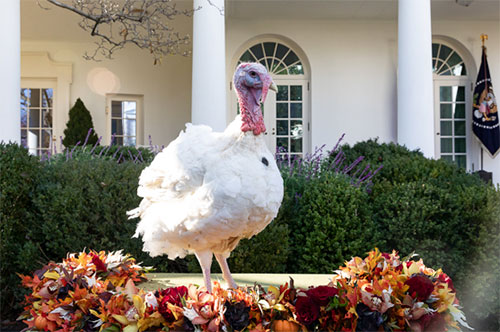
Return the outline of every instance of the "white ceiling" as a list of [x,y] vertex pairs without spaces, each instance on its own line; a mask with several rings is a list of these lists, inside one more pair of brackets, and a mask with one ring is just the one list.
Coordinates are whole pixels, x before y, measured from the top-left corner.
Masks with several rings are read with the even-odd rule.
[[[397,18],[398,0],[392,0],[228,0],[226,4],[228,17],[243,18],[258,17],[262,18],[299,19],[303,18],[326,19],[375,19],[388,20]],[[500,0],[474,0],[468,8],[458,4],[453,0],[431,0],[433,20],[475,20],[479,19],[490,20],[500,20]]]
[[[226,17],[233,19],[317,19],[354,20],[358,19],[381,20],[396,20],[398,0],[226,0]],[[44,6],[52,8],[51,10],[44,10],[37,4],[37,0],[21,0],[21,31],[22,39],[31,40],[54,40],[93,41],[89,35],[78,27],[79,16],[67,10],[50,5],[44,0],[39,0]],[[466,7],[456,4],[454,0],[432,0],[432,20],[500,20],[500,0],[474,0],[470,6]],[[191,8],[193,0],[172,0],[184,8]]]

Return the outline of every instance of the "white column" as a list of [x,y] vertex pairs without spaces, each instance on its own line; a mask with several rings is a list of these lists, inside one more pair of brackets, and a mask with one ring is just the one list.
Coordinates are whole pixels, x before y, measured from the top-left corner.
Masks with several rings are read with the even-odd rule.
[[0,65],[0,141],[9,142],[9,141],[20,142],[20,44],[20,0],[7,0],[2,2],[2,6],[0,12],[0,42],[2,46],[2,52]]
[[211,127],[216,131],[223,131],[226,126],[226,92],[225,59],[225,33],[224,0],[194,0],[193,37],[192,82],[192,123],[197,124],[205,124]]
[[412,149],[419,148],[426,157],[434,158],[434,117],[432,63],[432,44],[430,0],[399,0],[398,17],[398,77],[397,88],[398,100],[397,104],[398,110],[397,133],[398,143]]

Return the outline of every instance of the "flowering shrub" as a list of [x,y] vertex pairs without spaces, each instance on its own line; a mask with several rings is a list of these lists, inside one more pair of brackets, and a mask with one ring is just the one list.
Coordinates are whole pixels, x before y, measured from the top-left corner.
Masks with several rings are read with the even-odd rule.
[[33,292],[26,298],[27,306],[23,318],[30,331],[101,331],[106,332],[123,331],[127,332],[146,331],[253,331],[315,331],[445,331],[451,328],[459,330],[459,324],[468,327],[460,310],[451,279],[440,270],[436,271],[425,266],[422,261],[401,260],[396,252],[382,253],[375,249],[364,259],[354,257],[336,272],[328,285],[299,289],[294,288],[293,281],[278,288],[271,286],[266,289],[258,285],[225,290],[215,281],[212,293],[207,292],[205,288],[192,285],[169,288],[150,292],[137,288],[133,282],[144,281],[144,271],[132,258],[116,253],[93,252],[70,256],[60,264],[51,263],[35,273],[35,277],[22,277],[24,286],[31,288]]

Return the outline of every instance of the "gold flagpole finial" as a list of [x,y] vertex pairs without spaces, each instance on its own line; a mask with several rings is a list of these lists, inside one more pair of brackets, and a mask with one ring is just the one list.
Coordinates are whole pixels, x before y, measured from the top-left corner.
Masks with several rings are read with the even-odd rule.
[[485,40],[488,40],[488,35],[486,34],[481,34],[480,39],[481,37],[482,43],[482,47],[486,46],[485,45]]

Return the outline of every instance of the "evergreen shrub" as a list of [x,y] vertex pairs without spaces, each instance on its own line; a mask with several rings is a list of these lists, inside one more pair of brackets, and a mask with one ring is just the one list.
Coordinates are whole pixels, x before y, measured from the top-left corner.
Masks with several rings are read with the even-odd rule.
[[90,130],[94,128],[91,115],[89,111],[81,100],[82,99],[78,98],[75,103],[73,107],[69,111],[69,119],[66,124],[66,128],[64,131],[64,136],[63,143],[65,147],[71,147],[77,145],[78,143],[83,145],[87,139],[87,144],[92,145],[96,144],[98,140],[97,134],[94,131],[88,136]]

